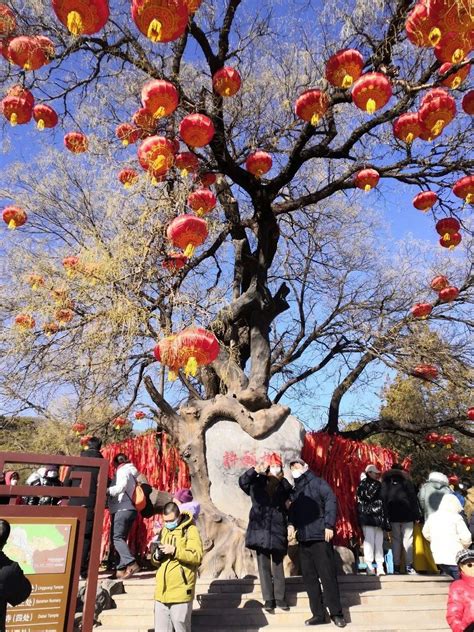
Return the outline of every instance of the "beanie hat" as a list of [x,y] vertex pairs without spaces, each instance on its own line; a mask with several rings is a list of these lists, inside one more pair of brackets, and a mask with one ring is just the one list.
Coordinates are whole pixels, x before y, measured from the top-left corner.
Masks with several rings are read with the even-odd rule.
[[188,503],[192,501],[193,499],[193,495],[190,489],[184,488],[177,490],[174,496],[180,503]]
[[466,563],[469,561],[474,561],[474,550],[468,549],[464,549],[460,551],[459,551],[456,556],[456,563],[459,565]]
[[269,466],[277,466],[281,468],[283,465],[282,459],[279,453],[272,453],[269,458],[268,463]]

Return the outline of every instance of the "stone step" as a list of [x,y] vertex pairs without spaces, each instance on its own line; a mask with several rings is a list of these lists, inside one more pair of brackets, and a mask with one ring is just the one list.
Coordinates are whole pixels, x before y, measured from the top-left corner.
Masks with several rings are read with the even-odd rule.
[[[361,594],[354,591],[350,593],[341,593],[341,600],[344,605],[351,606],[359,604],[389,605],[422,604],[446,603],[446,590],[432,589],[421,594],[415,592],[398,594],[381,591]],[[233,607],[234,608],[257,608],[263,605],[261,596],[247,594],[217,593],[215,594],[199,594],[194,601],[194,608],[204,608],[210,611],[217,609]],[[287,594],[287,601],[290,606],[309,608],[309,598],[305,592]],[[149,594],[138,596],[133,599],[133,608],[152,608],[154,599],[153,592]],[[119,608],[131,603],[130,593],[113,597]]]
[[[400,625],[396,627],[385,627],[366,625],[357,625],[351,624],[349,628],[350,632],[427,632],[433,630],[449,632],[450,628],[445,624],[427,623],[420,627],[401,627]],[[232,628],[231,632],[301,632],[303,626],[292,627],[276,625],[271,624],[264,627],[258,626],[256,627],[240,626]],[[213,628],[211,630],[197,626],[193,622],[193,632],[229,632],[229,628],[225,627]],[[154,627],[136,627],[127,628],[128,632],[155,632]],[[329,632],[334,632],[336,628],[331,622],[329,624],[318,626],[316,630],[321,630]],[[108,627],[100,627],[100,632],[124,632],[124,628]]]
[[[256,608],[224,608],[214,613],[206,609],[195,610],[193,614],[193,627],[197,626],[204,630],[214,631],[225,626],[233,631],[235,627],[263,627],[276,624],[289,627],[294,626],[301,626],[310,615],[309,609],[297,607],[286,613],[276,611],[273,615]],[[373,605],[356,605],[344,609],[344,614],[348,621],[358,625],[366,625],[379,626],[383,629],[397,628],[400,624],[401,606]],[[153,628],[153,610],[151,606],[147,613],[143,608],[134,608],[129,607],[118,610],[104,611],[101,615],[100,619],[103,626],[120,628],[129,630],[139,622],[141,627],[148,626]],[[422,628],[429,618],[429,623],[445,624],[446,604],[429,604],[403,605],[403,618],[410,622],[411,627]]]

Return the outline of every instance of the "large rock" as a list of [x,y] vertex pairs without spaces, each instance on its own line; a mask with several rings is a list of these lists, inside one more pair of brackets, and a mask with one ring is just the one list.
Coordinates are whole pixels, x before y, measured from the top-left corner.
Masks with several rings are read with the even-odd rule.
[[300,456],[303,445],[305,432],[301,423],[293,416],[289,416],[278,430],[266,438],[260,440],[254,439],[244,432],[237,423],[226,420],[218,421],[206,431],[206,457],[211,486],[210,491],[212,500],[218,509],[247,523],[250,506],[250,499],[239,489],[238,478],[242,473],[273,452],[280,453],[285,463],[285,474],[290,480],[288,464],[291,459]]

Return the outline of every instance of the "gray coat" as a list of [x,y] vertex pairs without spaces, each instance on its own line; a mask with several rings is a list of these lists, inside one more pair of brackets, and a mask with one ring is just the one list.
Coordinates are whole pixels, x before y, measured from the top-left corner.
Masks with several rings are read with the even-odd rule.
[[447,477],[443,474],[434,472],[430,474],[428,481],[423,484],[418,494],[418,498],[423,515],[425,523],[431,514],[438,510],[442,497],[447,494],[452,493]]

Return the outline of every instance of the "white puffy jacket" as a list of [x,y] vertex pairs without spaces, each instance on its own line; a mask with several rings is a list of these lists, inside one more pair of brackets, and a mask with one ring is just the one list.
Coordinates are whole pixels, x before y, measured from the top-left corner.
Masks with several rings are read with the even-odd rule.
[[138,471],[134,465],[130,463],[125,463],[117,468],[116,475],[112,484],[108,489],[109,500],[108,501],[108,507],[111,514],[126,510],[135,510],[132,500],[133,495],[136,485],[136,480],[138,475]]
[[422,531],[424,537],[429,541],[435,564],[456,565],[456,554],[461,550],[468,547],[471,543],[471,534],[461,515],[462,507],[457,497],[453,494],[447,494],[442,497],[438,510],[431,514],[425,524]]

